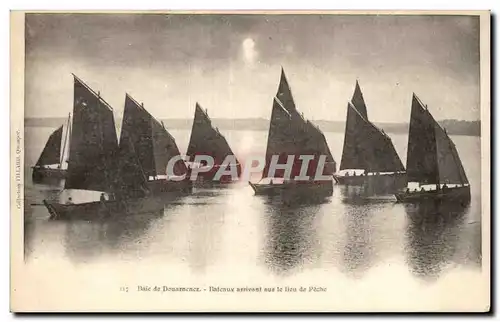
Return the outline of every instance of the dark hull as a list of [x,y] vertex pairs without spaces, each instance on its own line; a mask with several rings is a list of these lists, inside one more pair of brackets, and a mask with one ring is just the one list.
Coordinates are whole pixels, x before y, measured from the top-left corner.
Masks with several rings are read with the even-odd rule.
[[398,202],[411,203],[417,203],[433,201],[439,202],[442,201],[451,202],[455,202],[459,204],[465,204],[469,202],[471,198],[470,191],[470,186],[465,186],[461,187],[455,187],[444,189],[429,191],[420,191],[404,192],[396,193],[395,195]]
[[85,220],[89,221],[107,219],[115,216],[134,215],[152,213],[157,213],[163,209],[165,205],[178,198],[184,196],[192,192],[192,183],[186,180],[177,182],[162,180],[148,181],[149,195],[145,197],[122,197],[115,200],[98,201],[78,204],[62,204],[56,201],[48,200],[42,201],[49,211],[51,219],[66,220]]
[[344,176],[334,175],[334,178],[337,183],[343,185],[358,186],[362,186],[368,184],[373,184],[389,186],[401,186],[401,187],[406,185],[406,173],[391,173],[389,174],[370,175],[356,176]]
[[206,189],[215,188],[222,188],[220,189],[231,187],[229,186],[235,185],[239,183],[239,181],[207,181],[201,180],[197,180],[193,182],[193,187],[196,188],[208,188]]
[[50,219],[57,220],[83,220],[88,221],[103,220],[119,216],[147,214],[148,213],[156,214],[163,209],[166,201],[162,198],[158,197],[148,197],[146,198],[130,199],[124,200],[100,201],[77,204],[62,204],[55,201],[45,200],[43,202],[50,214]]
[[281,196],[293,197],[302,198],[306,198],[314,196],[331,196],[333,192],[333,181],[325,181],[323,182],[303,182],[295,183],[273,184],[256,184],[249,182],[250,185],[253,189],[256,195]]
[[33,167],[32,177],[32,181],[35,183],[46,183],[57,182],[65,179],[66,174],[66,170],[64,169],[55,169],[47,168]]
[[181,181],[175,181],[159,180],[149,181],[147,184],[149,189],[152,193],[152,195],[161,195],[167,193],[176,193],[183,194],[192,192],[193,185],[192,181],[186,179]]

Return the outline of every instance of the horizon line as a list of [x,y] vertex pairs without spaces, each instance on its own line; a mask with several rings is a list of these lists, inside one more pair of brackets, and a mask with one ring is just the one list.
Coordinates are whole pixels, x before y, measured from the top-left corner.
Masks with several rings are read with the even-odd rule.
[[[261,120],[270,121],[270,118],[257,117],[239,118],[214,117],[213,117],[210,118],[213,120],[243,120]],[[64,118],[67,116],[49,116],[45,117],[35,116],[25,116],[24,119],[49,119],[60,118]],[[474,120],[470,120],[454,118],[447,118],[443,119],[439,119],[436,121],[448,121],[446,120],[455,121],[476,122],[480,122],[481,119]],[[309,119],[309,121],[314,122],[320,121],[333,122],[341,122],[345,124],[346,120],[340,120],[318,119]],[[394,122],[388,121],[371,121],[374,123],[398,124],[405,123],[409,123],[409,121],[398,121]],[[170,118],[156,117],[157,119],[166,120],[191,120],[194,119],[190,117],[182,118]],[[115,118],[120,118],[119,116]]]

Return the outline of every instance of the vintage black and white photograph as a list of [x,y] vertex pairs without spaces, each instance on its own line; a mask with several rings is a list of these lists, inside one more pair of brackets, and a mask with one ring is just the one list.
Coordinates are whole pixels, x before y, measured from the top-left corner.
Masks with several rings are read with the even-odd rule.
[[16,121],[12,118],[17,197],[12,204],[13,229],[19,237],[12,298],[14,311],[326,311],[330,312],[413,311],[489,311],[489,281],[489,128],[489,12],[155,12],[16,12],[20,95]]

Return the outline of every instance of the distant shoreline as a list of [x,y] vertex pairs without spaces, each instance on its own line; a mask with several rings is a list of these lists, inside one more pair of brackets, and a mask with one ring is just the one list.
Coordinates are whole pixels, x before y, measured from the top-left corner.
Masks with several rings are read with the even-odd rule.
[[[222,130],[229,130],[242,131],[246,130],[265,131],[269,130],[269,120],[261,118],[245,119],[220,119],[212,118],[212,124]],[[439,124],[445,128],[450,135],[480,136],[480,121],[469,121],[449,119],[437,121]],[[25,118],[25,127],[56,127],[65,123],[68,118]],[[344,132],[345,126],[345,122],[339,121],[317,120],[311,121],[318,126],[324,132]],[[193,119],[161,119],[164,123],[167,129],[176,130],[191,130]],[[407,134],[409,125],[406,123],[383,123],[375,122],[374,124],[388,133],[399,134]],[[121,125],[121,119],[117,119],[116,122]]]

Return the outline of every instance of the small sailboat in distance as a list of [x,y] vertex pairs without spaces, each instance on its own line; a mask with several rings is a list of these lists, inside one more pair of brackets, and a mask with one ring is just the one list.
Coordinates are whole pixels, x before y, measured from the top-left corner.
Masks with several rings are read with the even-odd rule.
[[[333,189],[333,180],[332,175],[335,171],[336,165],[329,148],[324,135],[318,127],[304,117],[296,108],[286,76],[282,68],[280,82],[277,93],[273,100],[272,111],[267,144],[264,170],[260,181],[256,183],[249,182],[257,195],[278,195],[293,196],[310,198],[318,196],[323,197],[331,196]],[[281,166],[289,165],[286,170]],[[279,170],[275,165],[280,164]]]
[[399,202],[417,202],[430,200],[459,202],[463,204],[470,202],[470,185],[455,145],[446,131],[438,123],[417,96],[413,93],[409,132],[407,158],[407,177],[408,185],[406,190],[400,192],[395,195]]
[[382,130],[369,121],[365,102],[358,81],[356,81],[356,87],[352,98],[347,107],[347,116],[344,141],[343,152],[340,167],[340,171],[333,175],[338,184],[352,185],[364,185],[365,183],[397,188],[405,185],[405,169],[397,153],[390,137]]
[[[214,162],[213,166],[202,170],[208,171],[198,172],[198,182],[209,183],[229,183],[241,176],[241,165],[236,158],[225,137],[219,132],[218,128],[214,127],[207,111],[202,109],[200,105],[196,103],[194,119],[189,143],[186,154],[189,158],[189,164],[191,169],[207,166],[199,163],[195,165],[195,159],[197,155],[213,157]],[[236,167],[237,178],[227,175],[217,176],[217,173],[220,169],[222,165],[226,170],[230,167]],[[223,164],[229,155],[232,160]]]
[[[41,183],[50,182],[54,180],[59,181],[64,179],[66,174],[65,159],[65,154],[68,137],[70,137],[71,130],[70,119],[71,115],[69,115],[67,121],[66,132],[63,143],[63,124],[50,135],[38,160],[32,168],[32,181],[35,183]],[[62,150],[60,149],[62,144]]]

